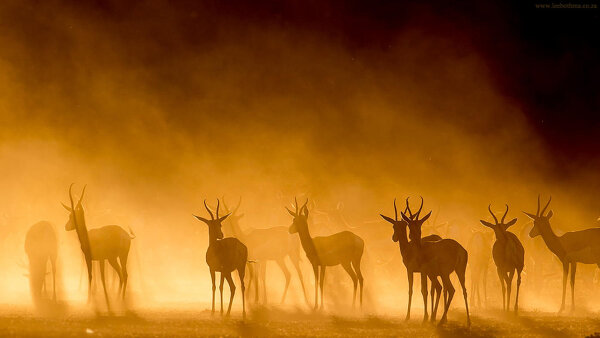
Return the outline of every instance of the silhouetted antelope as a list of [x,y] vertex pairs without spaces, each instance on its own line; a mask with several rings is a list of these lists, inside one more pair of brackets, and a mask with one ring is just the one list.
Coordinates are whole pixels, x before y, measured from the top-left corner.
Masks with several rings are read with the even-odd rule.
[[[450,273],[456,272],[463,291],[467,317],[467,325],[470,326],[470,320],[465,283],[465,274],[468,258],[467,252],[457,241],[450,239],[442,239],[438,241],[428,242],[422,241],[421,236],[421,228],[423,224],[431,215],[431,211],[421,219],[418,219],[423,206],[423,200],[421,197],[421,206],[414,216],[408,208],[410,217],[405,215],[405,212],[401,213],[403,219],[408,223],[410,240],[416,244],[418,253],[417,256],[421,263],[421,274],[425,273],[431,280],[438,277],[441,277],[444,289],[445,307],[444,312],[439,324],[444,324],[447,320],[447,313],[452,301],[455,290],[450,279]],[[432,316],[435,318],[439,299],[438,294]]]
[[56,302],[56,270],[57,248],[57,241],[56,234],[53,227],[49,222],[41,221],[30,227],[25,238],[25,251],[28,257],[29,263],[28,267],[30,272],[28,274],[33,302],[37,305],[41,298],[41,292],[45,285],[48,260],[51,264],[53,287],[53,293],[52,300]]
[[327,266],[332,266],[341,265],[351,278],[354,286],[353,299],[353,308],[355,304],[358,283],[360,286],[360,305],[362,308],[363,288],[363,278],[360,267],[361,260],[364,250],[364,242],[361,238],[349,231],[343,231],[329,236],[317,237],[312,238],[308,228],[308,221],[309,212],[307,206],[308,198],[306,202],[301,208],[298,208],[297,200],[295,200],[295,211],[285,208],[293,217],[293,222],[289,229],[289,234],[298,233],[303,248],[313,268],[315,279],[315,303],[314,308],[318,309],[318,286],[320,286],[321,292],[321,308],[323,308],[323,291],[325,272]]
[[64,204],[62,204],[65,209],[70,212],[69,219],[65,226],[66,231],[76,231],[87,266],[88,276],[88,303],[91,295],[92,269],[92,261],[98,261],[100,266],[101,279],[107,304],[110,308],[108,296],[106,289],[105,278],[104,274],[105,268],[105,261],[107,260],[117,273],[119,277],[119,292],[124,299],[127,286],[128,277],[127,268],[127,261],[131,243],[131,240],[136,238],[128,233],[119,226],[115,225],[110,225],[99,228],[88,230],[87,229],[82,201],[85,191],[85,185],[79,200],[75,206],[71,192],[73,184],[69,187],[70,207]]
[[540,213],[540,197],[538,194],[538,199],[537,210],[535,215],[525,212],[524,213],[534,221],[534,225],[529,234],[532,238],[541,235],[547,247],[556,255],[563,265],[563,289],[561,306],[559,312],[563,311],[565,307],[566,285],[569,272],[569,264],[571,267],[571,283],[572,309],[574,309],[574,287],[577,263],[592,264],[597,264],[600,268],[600,228],[593,228],[577,231],[567,232],[561,236],[557,236],[551,228],[549,220],[554,215],[551,209],[546,216],[544,214],[551,201],[551,197]]
[[[230,215],[224,222],[225,229],[230,228],[229,232],[242,241],[249,249],[249,259],[255,262],[253,267],[249,264],[250,279],[248,285],[248,290],[250,292],[253,278],[255,283],[255,301],[258,302],[259,286],[259,278],[263,286],[263,295],[265,303],[267,302],[266,281],[266,273],[267,261],[274,261],[279,266],[283,273],[285,278],[285,286],[281,299],[281,303],[284,303],[291,279],[291,274],[286,265],[285,260],[286,256],[289,258],[297,272],[305,299],[308,304],[308,301],[300,265],[300,246],[298,240],[289,236],[287,227],[283,226],[260,229],[254,229],[248,232],[243,232],[239,224],[239,220],[244,216],[237,214],[241,203],[241,198],[233,211],[230,211],[223,197],[223,205],[225,212]],[[267,237],[270,241],[264,241]],[[272,245],[276,243],[279,245]]]
[[518,302],[521,279],[521,275],[524,265],[524,249],[517,236],[507,230],[509,226],[516,224],[517,218],[515,218],[506,223],[504,222],[509,208],[506,204],[506,210],[499,223],[489,204],[488,209],[494,220],[494,224],[480,219],[481,224],[490,228],[494,231],[496,238],[492,251],[493,258],[496,266],[498,275],[502,289],[503,303],[503,310],[509,310],[512,280],[516,270],[517,273],[517,290],[514,311],[518,313]]
[[477,297],[477,306],[482,307],[480,287],[483,286],[483,298],[484,304],[487,304],[487,280],[488,270],[492,257],[490,249],[492,247],[493,239],[493,233],[478,231],[472,233],[468,246],[468,250],[471,258],[469,262],[471,280],[470,297],[470,302],[473,307]]
[[232,271],[237,270],[239,275],[242,291],[243,313],[244,320],[246,316],[245,305],[245,286],[244,281],[245,269],[248,258],[248,251],[246,246],[239,240],[233,237],[223,238],[222,223],[230,214],[219,217],[219,201],[217,198],[216,217],[213,214],[204,201],[204,205],[211,218],[210,220],[194,215],[199,220],[207,224],[209,229],[209,245],[206,254],[206,261],[209,267],[212,283],[212,307],[211,314],[214,314],[215,306],[215,292],[216,288],[215,279],[215,272],[221,272],[220,285],[221,315],[223,315],[223,287],[224,279],[226,279],[230,288],[230,297],[229,306],[226,315],[229,317],[236,288],[233,280],[231,276]]
[[[398,213],[395,198],[394,201],[394,209],[395,217],[393,219],[380,213],[381,217],[393,225],[393,233],[392,240],[399,243],[399,247],[403,262],[406,268],[409,287],[408,292],[408,307],[405,320],[409,320],[411,307],[413,288],[413,274],[421,272],[420,260],[418,258],[417,246],[413,243],[409,243],[407,237],[407,229],[408,223],[404,220],[398,220]],[[421,273],[421,291],[424,303],[424,320],[428,319],[427,306],[427,276]],[[435,279],[432,280],[431,303],[433,313],[434,300],[435,292],[441,293],[441,284]],[[441,240],[440,236],[434,234],[429,236],[423,237],[421,241],[434,241]],[[409,208],[407,198],[406,202],[407,204],[404,212],[406,213]],[[432,320],[434,320],[433,315]]]

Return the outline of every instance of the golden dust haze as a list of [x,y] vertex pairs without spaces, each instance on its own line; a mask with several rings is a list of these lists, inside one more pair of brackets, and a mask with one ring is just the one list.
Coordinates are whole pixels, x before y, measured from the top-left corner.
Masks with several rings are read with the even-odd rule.
[[[365,240],[365,306],[372,311],[383,305],[403,312],[406,280],[397,245],[391,241],[392,227],[379,218],[379,213],[392,214],[392,198],[425,197],[425,208],[439,214],[438,222],[449,222],[454,237],[466,247],[472,230],[485,230],[477,221],[487,218],[488,202],[499,212],[505,203],[510,203],[509,217],[519,217],[515,232],[528,223],[521,210],[534,211],[537,194],[552,195],[553,225],[563,231],[593,227],[598,216],[596,193],[581,183],[594,176],[583,166],[576,175],[560,176],[553,170],[552,150],[545,147],[523,114],[521,104],[503,96],[495,87],[493,71],[463,31],[446,32],[443,17],[435,30],[416,24],[398,33],[391,43],[375,48],[350,47],[342,38],[291,26],[240,20],[231,17],[216,21],[209,5],[202,11],[184,12],[155,1],[132,7],[128,20],[72,5],[48,15],[52,2],[30,6],[11,1],[0,4],[0,272],[0,298],[6,303],[29,302],[28,283],[19,262],[27,262],[23,247],[26,230],[41,219],[53,223],[59,238],[60,299],[84,301],[86,286],[78,287],[83,262],[75,233],[63,231],[68,215],[59,203],[68,201],[68,185],[74,182],[76,197],[87,183],[84,205],[89,229],[113,223],[135,231],[129,263],[131,294],[142,304],[210,301],[210,279],[204,256],[208,243],[207,227],[193,218],[192,213],[206,215],[201,201],[207,199],[213,206],[222,195],[233,205],[241,195],[242,227],[249,229],[291,224],[291,219],[284,209],[296,196],[313,200],[319,210],[333,210],[342,201],[344,216]],[[559,307],[558,283],[555,300],[544,303],[524,290],[521,307]],[[277,268],[270,268],[272,300],[279,298],[284,279]],[[297,282],[294,278],[288,302],[304,305]],[[314,280],[303,252],[304,274],[310,296]],[[348,287],[344,294],[351,295],[351,283],[341,271],[332,274]],[[378,257],[395,257],[395,267],[380,265]],[[593,268],[581,268],[578,278],[592,279]],[[330,230],[310,228],[315,235],[341,230],[333,225]],[[499,298],[497,286],[488,286],[489,292]],[[326,298],[326,302],[345,304],[343,299]]]

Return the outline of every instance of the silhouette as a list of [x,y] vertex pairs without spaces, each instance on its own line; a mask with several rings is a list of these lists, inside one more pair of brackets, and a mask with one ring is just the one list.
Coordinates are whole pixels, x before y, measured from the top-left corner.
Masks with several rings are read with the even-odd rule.
[[[421,228],[423,224],[431,215],[431,211],[421,219],[418,219],[423,206],[423,200],[421,196],[421,205],[417,213],[413,215],[409,207],[408,210],[410,217],[403,212],[401,214],[403,219],[408,223],[410,240],[416,244],[417,258],[420,262],[421,270],[421,274],[425,273],[432,281],[439,276],[441,277],[444,290],[444,302],[445,307],[444,312],[440,320],[439,325],[443,324],[447,322],[447,313],[452,301],[455,290],[450,279],[450,274],[455,271],[462,288],[467,317],[467,325],[470,326],[470,320],[465,283],[465,274],[468,258],[467,252],[459,243],[452,239],[442,239],[438,241],[422,241],[421,236]],[[438,294],[432,316],[435,320],[440,295]]]
[[353,299],[353,309],[355,305],[357,289],[357,285],[360,284],[360,305],[362,309],[363,287],[363,278],[360,266],[362,257],[364,250],[364,242],[361,238],[349,231],[344,231],[328,236],[316,237],[312,238],[309,232],[308,223],[309,212],[307,207],[308,199],[301,208],[298,208],[297,200],[295,200],[295,211],[292,211],[286,207],[286,209],[293,217],[293,222],[289,229],[290,234],[298,233],[303,248],[313,268],[315,279],[315,300],[314,309],[318,309],[318,286],[320,286],[321,292],[321,310],[323,307],[323,290],[326,267],[331,266],[341,265],[351,278],[354,286]]
[[508,205],[506,205],[506,210],[499,222],[491,210],[491,204],[488,209],[494,220],[494,224],[480,219],[481,224],[490,228],[494,231],[496,240],[493,246],[492,253],[495,264],[502,289],[503,303],[503,310],[509,310],[512,281],[515,271],[517,272],[517,288],[514,311],[518,313],[518,302],[521,280],[521,275],[524,265],[524,249],[521,243],[515,234],[507,231],[508,228],[516,223],[517,217],[506,223],[504,221],[509,209]]
[[115,225],[110,225],[94,229],[88,231],[87,228],[82,202],[85,192],[85,185],[82,192],[79,200],[75,206],[71,192],[73,184],[69,187],[70,207],[64,204],[62,204],[65,209],[70,212],[69,219],[65,226],[66,231],[76,231],[87,266],[88,276],[88,304],[91,298],[92,268],[92,261],[98,261],[100,266],[101,278],[108,309],[110,310],[110,305],[105,282],[105,261],[107,260],[119,276],[119,292],[124,299],[128,281],[127,262],[131,241],[135,236],[133,233],[129,234],[119,226]]
[[562,300],[559,312],[563,311],[565,307],[565,302],[567,278],[569,273],[569,264],[571,268],[571,276],[570,283],[571,287],[572,305],[571,311],[575,308],[574,297],[574,286],[576,273],[577,263],[596,264],[600,267],[600,228],[593,228],[565,233],[561,236],[556,235],[550,225],[549,219],[554,215],[552,209],[545,216],[544,214],[552,199],[551,196],[544,208],[540,211],[540,197],[538,194],[538,199],[537,210],[535,215],[525,212],[524,213],[534,221],[533,227],[529,233],[529,237],[541,236],[549,250],[554,253],[561,262],[563,266],[563,279]]
[[53,285],[52,301],[56,302],[56,272],[57,246],[57,241],[56,234],[52,225],[46,221],[41,221],[31,226],[28,231],[25,238],[25,251],[28,257],[29,263],[29,272],[28,274],[32,299],[35,306],[39,305],[42,298],[42,290],[47,289],[46,285],[47,265],[49,260],[51,266]]
[[209,229],[209,245],[206,254],[206,261],[209,267],[212,281],[212,307],[211,314],[214,314],[215,308],[215,272],[221,272],[219,291],[220,289],[221,313],[221,317],[223,314],[223,289],[224,279],[227,280],[230,290],[230,300],[226,316],[229,317],[236,288],[231,275],[232,271],[237,270],[239,275],[242,290],[243,318],[246,319],[245,302],[245,285],[244,283],[245,269],[248,258],[248,249],[241,241],[236,238],[231,237],[225,238],[221,229],[222,223],[230,214],[219,217],[219,201],[217,198],[216,217],[213,214],[204,200],[204,205],[211,218],[210,220],[194,215],[199,220],[207,224]]
[[478,231],[474,231],[468,245],[470,256],[472,257],[469,262],[471,279],[470,304],[473,306],[475,302],[475,298],[477,298],[477,306],[482,307],[480,287],[483,286],[483,303],[487,305],[487,277],[489,264],[492,258],[490,250],[493,240],[493,233]]
[[[296,270],[301,284],[304,297],[308,304],[308,300],[300,266],[300,246],[298,240],[290,237],[286,226],[281,226],[262,229],[255,229],[248,232],[243,232],[238,222],[245,214],[238,215],[238,211],[241,204],[241,197],[237,205],[231,212],[223,198],[223,205],[225,212],[230,215],[224,222],[225,234],[229,233],[238,238],[249,248],[249,259],[255,262],[254,266],[248,265],[250,278],[248,284],[248,291],[250,292],[253,279],[255,287],[255,302],[259,301],[259,284],[262,283],[263,289],[263,298],[265,303],[267,303],[266,281],[266,273],[267,261],[275,261],[285,276],[285,286],[280,302],[284,304],[291,278],[291,274],[286,265],[285,260],[287,255]],[[270,241],[264,241],[267,237]],[[277,246],[272,244],[277,242]]]
[[[394,198],[394,211],[395,215],[394,219],[384,215],[380,214],[382,218],[392,224],[394,232],[392,238],[393,242],[398,242],[403,261],[406,268],[409,287],[408,292],[408,308],[405,320],[409,320],[412,299],[413,287],[413,274],[421,272],[420,260],[417,259],[418,252],[415,243],[409,243],[407,237],[407,228],[408,224],[404,219],[398,220],[398,213],[396,205],[396,201]],[[421,292],[423,297],[424,307],[424,320],[428,319],[427,306],[427,276],[421,273]],[[432,280],[431,298],[432,314],[433,310],[435,292],[441,293],[441,286],[437,279]],[[422,238],[422,241],[434,241],[441,240],[441,237],[437,235],[431,235]],[[409,209],[407,198],[407,204],[404,213]],[[434,320],[433,315],[431,320]]]

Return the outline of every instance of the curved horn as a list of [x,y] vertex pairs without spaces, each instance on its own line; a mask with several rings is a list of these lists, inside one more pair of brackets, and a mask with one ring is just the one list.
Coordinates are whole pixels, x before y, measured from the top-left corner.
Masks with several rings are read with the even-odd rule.
[[229,209],[226,203],[224,195],[223,195],[221,199],[223,200],[224,210],[227,212],[229,212]]
[[540,214],[540,216],[543,216],[552,199],[551,195],[547,203],[543,209],[542,210]]
[[416,219],[418,220],[420,213],[422,210],[423,205],[424,201],[422,196],[420,196],[421,200],[421,204],[419,209],[415,215],[416,215]]
[[73,210],[75,210],[74,203],[72,195],[72,186],[75,184],[73,183],[72,183],[69,188],[69,193],[71,208]]
[[405,212],[407,208],[410,218],[412,219],[414,216],[411,211],[409,205],[409,197],[407,197],[406,200],[406,205]]
[[502,218],[500,223],[504,224],[505,216],[506,218],[509,208],[507,203],[506,206],[506,210]]
[[241,204],[242,198],[240,195],[239,200],[237,205],[231,213],[232,214],[236,214]]
[[497,225],[498,223],[498,221],[495,215],[494,214],[491,209],[491,204],[489,204],[488,207],[488,209],[494,220]]
[[395,216],[395,220],[398,221],[398,213],[396,203],[396,197],[394,200],[394,204],[393,202],[394,206]]
[[208,207],[206,203],[206,200],[204,200],[204,205],[206,209],[211,217],[212,220],[214,220],[214,216],[211,211]]
[[81,194],[80,198],[77,204],[80,205],[81,205],[81,203],[85,193],[85,188],[86,190],[87,185],[84,185],[84,187]]
[[298,215],[300,211],[298,207],[297,197],[295,195],[295,206],[296,212]]
[[218,198],[217,197],[217,202],[216,215],[217,220],[219,217],[219,212],[220,202]]
[[306,206],[307,209],[308,200],[309,202],[308,197],[306,201],[304,204],[301,208],[302,211]]
[[537,205],[536,217],[537,216],[539,216],[540,206],[540,194],[538,194]]

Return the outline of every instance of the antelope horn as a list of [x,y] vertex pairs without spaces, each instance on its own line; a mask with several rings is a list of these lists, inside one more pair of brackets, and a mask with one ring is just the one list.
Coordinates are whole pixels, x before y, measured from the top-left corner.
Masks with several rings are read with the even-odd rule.
[[488,207],[488,209],[494,220],[497,225],[498,223],[498,221],[495,215],[494,214],[491,209],[491,204],[489,204]]
[[424,201],[422,196],[420,196],[421,200],[421,204],[419,209],[416,214],[416,219],[418,220],[420,213],[422,210],[423,205]]
[[298,208],[297,198],[295,195],[295,205],[296,213],[298,214],[300,210]]
[[73,210],[75,210],[74,203],[72,195],[72,186],[75,184],[73,183],[72,183],[69,188],[69,193],[71,208]]
[[230,213],[232,214],[236,214],[241,204],[242,198],[240,195],[238,203],[234,210]]
[[394,201],[393,205],[394,203],[395,219],[397,222],[398,218],[398,213],[396,203],[396,199],[395,197]]
[[210,209],[209,208],[206,203],[206,200],[204,200],[204,205],[206,209],[211,217],[212,220],[214,220],[214,216]]
[[506,210],[502,218],[500,223],[504,224],[505,216],[506,218],[509,208],[507,203],[506,206]]
[[217,197],[217,202],[216,215],[217,220],[219,217],[219,212],[220,202],[218,198]]
[[301,208],[301,210],[305,208],[309,209],[308,208],[307,206],[309,199],[308,201],[308,197],[306,201],[304,204]]
[[223,195],[221,199],[223,200],[224,210],[227,212],[229,212],[229,209],[226,203],[224,195]]
[[540,194],[538,194],[537,205],[536,217],[537,216],[539,216],[540,206]]
[[410,211],[409,202],[409,197],[407,197],[406,200],[406,207],[405,211],[407,209],[409,213],[410,218],[413,219],[414,215],[413,216],[411,209]]
[[88,186],[86,185],[85,184],[81,194],[80,198],[78,202],[78,205],[81,205],[82,200],[84,196],[86,187]]
[[545,206],[542,210],[540,214],[540,216],[543,216],[552,199],[551,195],[549,199],[549,200]]

